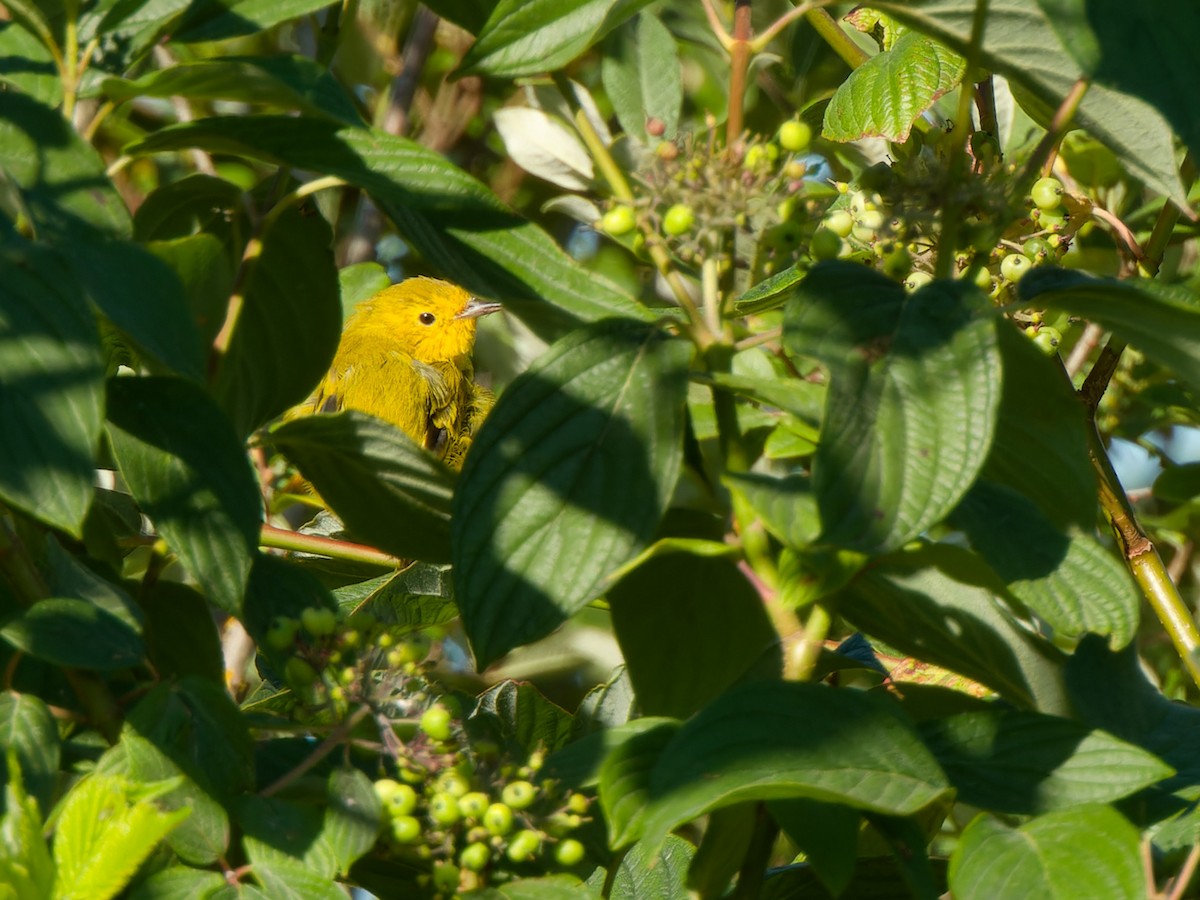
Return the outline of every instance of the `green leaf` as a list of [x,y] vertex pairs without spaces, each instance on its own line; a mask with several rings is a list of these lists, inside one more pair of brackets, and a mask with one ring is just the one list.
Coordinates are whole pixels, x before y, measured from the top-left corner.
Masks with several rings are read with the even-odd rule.
[[232,338],[218,366],[212,393],[243,436],[307,398],[328,369],[338,345],[341,315],[337,273],[331,248],[332,232],[323,218],[312,211],[292,208],[281,215],[263,237],[261,254],[244,265],[244,300]]
[[21,767],[16,749],[9,747],[5,756],[4,812],[0,819],[0,843],[5,852],[0,858],[0,883],[8,886],[17,900],[38,900],[50,896],[55,873],[50,851],[43,834],[43,818],[36,799],[27,795],[24,788]]
[[393,425],[359,411],[349,410],[340,413],[308,416],[285,423],[270,430],[272,443],[299,468],[302,474],[344,522],[353,536],[396,556],[438,562],[450,559],[450,504],[456,478],[452,472]]
[[[123,757],[125,770],[137,781],[144,782],[166,779],[180,779],[180,785],[159,799],[159,804],[167,810],[190,810],[190,816],[167,838],[171,849],[184,861],[199,866],[211,865],[225,854],[229,845],[230,829],[228,817],[220,803],[192,779],[183,774],[181,768],[154,744],[128,730],[114,750]],[[111,757],[107,756],[101,760],[100,767]]]
[[336,176],[366,190],[404,236],[433,266],[479,296],[502,298],[506,308],[543,336],[556,336],[582,323],[619,316],[649,319],[654,315],[597,274],[575,263],[546,232],[516,215],[485,186],[432,150],[375,129],[349,127],[310,118],[264,115],[251,117],[215,117],[162,129],[125,151],[136,155],[197,147]]
[[260,525],[260,501],[256,478],[230,424],[199,386],[179,379],[160,377],[117,377],[108,382],[109,433],[118,466],[133,495],[212,602],[232,613],[238,613],[256,548]]
[[344,616],[360,611],[372,614],[382,623],[401,627],[444,624],[458,617],[458,611],[454,604],[449,566],[437,566],[418,563],[406,569],[353,585],[348,585],[334,591],[335,598]]
[[601,592],[608,575],[635,555],[651,540],[677,480],[682,455],[683,413],[690,346],[642,323],[619,319],[576,332],[555,344],[505,391],[485,421],[468,457],[454,502],[452,551],[459,608],[480,669],[514,648],[551,632]]
[[127,72],[146,57],[165,36],[173,31],[181,12],[192,4],[192,0],[131,0],[131,2],[101,2],[84,6],[79,17],[78,38],[81,47],[95,39],[98,45],[90,67],[84,74],[81,91],[88,97],[98,94],[96,89],[104,74]]
[[4,171],[6,180],[17,192],[38,238],[128,238],[131,228],[130,215],[120,195],[107,177],[105,163],[96,150],[79,136],[60,112],[18,92],[0,91],[0,170]]
[[300,864],[284,858],[275,858],[254,864],[254,874],[272,900],[345,900],[346,893],[343,888],[332,882],[329,877],[314,872]]
[[94,774],[76,785],[66,797],[55,827],[54,858],[56,867],[55,900],[83,899],[102,900],[115,896],[128,882],[159,842],[188,816],[187,810],[161,811],[152,801],[132,799],[132,786],[122,777]]
[[579,737],[629,722],[637,713],[637,703],[626,666],[622,665],[615,670],[606,682],[593,688],[585,695],[576,712],[572,730],[573,737]]
[[225,686],[225,672],[220,633],[209,606],[202,594],[191,587],[177,582],[160,579],[142,593],[141,599],[146,615],[145,639],[149,658],[161,678],[197,676],[219,685]]
[[[787,682],[754,683],[734,689],[686,722],[659,754],[647,786],[648,800],[644,815],[645,840],[656,847],[668,832],[704,813],[742,801],[806,797],[892,815],[910,815],[951,793],[944,775],[909,723],[891,702],[861,692],[837,691],[825,686]],[[821,740],[813,741],[813,723],[820,723]]]
[[994,318],[983,311],[978,291],[962,282],[935,282],[908,296],[899,284],[854,263],[820,264],[798,285],[784,312],[784,344],[789,353],[816,358],[829,369],[831,379],[821,437],[813,462],[813,485],[823,525],[822,541],[870,554],[888,552],[916,537],[951,511],[975,479],[990,447],[999,409],[1001,369]]
[[[237,820],[244,833],[243,839],[247,855],[257,870],[261,866],[286,867],[320,876],[328,884],[338,870],[338,861],[323,832],[324,820],[322,810],[315,804],[305,804],[272,797],[246,795],[237,802]],[[264,882],[264,887],[274,887]]]
[[151,742],[186,774],[219,799],[226,802],[251,787],[253,780],[253,745],[243,717],[223,686],[199,678],[185,678],[171,684],[162,684],[147,694],[128,716],[127,724],[146,740]]
[[393,284],[385,268],[376,262],[364,262],[343,267],[338,272],[343,319],[347,318],[359,303],[367,299]]
[[703,834],[687,874],[687,885],[695,897],[718,897],[723,895],[743,865],[755,833],[756,820],[760,814],[758,804],[746,802],[714,810],[706,818]]
[[840,596],[839,611],[850,623],[908,655],[949,669],[987,685],[1017,706],[1035,706],[1043,712],[1066,714],[1070,710],[1061,685],[1062,656],[1053,647],[1013,621],[993,597],[1002,589],[992,572],[968,551],[945,544],[897,554],[862,573]]
[[62,85],[53,57],[45,44],[36,37],[32,31],[15,22],[0,23],[0,82],[12,86],[41,103],[51,107],[57,106],[62,101]]
[[228,885],[221,873],[177,865],[156,872],[137,884],[130,895],[130,900],[208,900],[215,897],[220,890]]
[[986,815],[979,816],[965,829],[951,858],[949,874],[951,892],[961,900],[990,900],[997,897],[1038,897],[1053,900],[1073,900],[1078,897],[1144,898],[1149,890],[1141,861],[1138,832],[1111,807],[1091,806],[1050,813],[1013,829]]
[[644,143],[657,143],[658,137],[651,138],[646,129],[647,121],[654,118],[663,124],[662,138],[673,140],[677,132],[683,94],[681,72],[678,49],[673,36],[657,17],[648,11],[644,11],[608,36],[601,64],[601,71],[604,87],[624,132]]
[[572,717],[544,696],[534,685],[507,680],[496,685],[480,695],[468,720],[473,725],[487,724],[498,734],[526,753],[540,748],[546,751],[559,750],[572,735]]
[[474,74],[508,78],[551,72],[564,66],[650,2],[650,0],[499,0],[458,69],[459,76]]
[[[1083,72],[1061,43],[1052,20],[1033,0],[998,0],[990,4],[979,62],[985,69],[1002,74],[1053,110],[1058,108]],[[1143,100],[1102,83],[1092,83],[1080,104],[1072,122],[1116,151],[1129,171],[1182,207],[1187,208],[1186,193],[1179,179],[1170,127],[1160,111]],[[961,54],[967,54],[976,8],[975,0],[880,0],[871,7],[943,42]],[[1121,29],[1127,39],[1135,26],[1124,16],[1112,25]],[[1161,65],[1151,65],[1143,76],[1148,81],[1162,77]],[[1126,45],[1117,59],[1133,68],[1143,64],[1131,60]],[[1174,90],[1174,81],[1168,80],[1158,89],[1164,92]],[[1161,14],[1147,10],[1147,17]],[[1163,59],[1155,50],[1156,61]]]
[[49,811],[54,790],[56,786],[61,755],[61,749],[57,723],[45,702],[32,694],[7,691],[0,696],[0,761],[7,759],[12,754],[19,766],[19,773],[8,771],[7,765],[0,767],[0,782],[7,790],[20,779],[23,789],[35,800],[41,810]]
[[145,649],[138,634],[125,622],[92,603],[83,600],[63,598],[50,598],[38,602],[0,629],[0,638],[36,658],[59,665],[89,670],[108,671],[129,668],[141,662],[145,656]]
[[[6,388],[0,398],[0,419],[4,424],[4,440],[0,442],[0,499],[47,524],[78,537],[91,499],[95,456],[103,423],[103,362],[96,323],[59,257],[36,246],[0,250],[0,335],[5,347],[0,356],[0,381]],[[0,108],[6,94],[0,90]]]
[[1014,328],[997,328],[1004,373],[997,432],[981,476],[1020,492],[1036,503],[1044,516],[1061,528],[1078,527],[1092,529],[1097,519],[1096,477],[1090,462],[1085,428],[1090,426],[1077,394],[1059,362],[1044,355],[1027,337]]
[[375,845],[383,819],[382,805],[370,779],[363,772],[351,767],[334,769],[329,778],[324,820],[323,837],[328,843],[336,859],[339,873],[347,875],[352,864]]
[[[661,900],[687,900],[690,896],[686,882],[687,873],[695,853],[694,847],[679,836],[669,835],[658,852],[651,855],[645,843],[637,843],[621,859],[608,897],[612,900],[639,900],[652,897]],[[604,870],[600,869],[588,882],[597,889],[602,888]]]
[[1155,0],[1129,7],[1111,0],[1038,0],[1038,4],[1057,32],[1063,47],[1096,83],[1143,100],[1165,117],[1194,154],[1200,152],[1200,104],[1191,86],[1200,82],[1200,70],[1193,52],[1194,36],[1200,33],[1200,10],[1189,4],[1178,4]]
[[1023,304],[1054,308],[1077,314],[1101,325],[1145,353],[1151,359],[1171,369],[1194,388],[1200,385],[1200,294],[1182,285],[1169,285],[1147,278],[1123,280],[1097,278],[1069,270],[1049,268],[1030,272],[1032,278],[1021,280],[1019,293]]
[[190,6],[189,11],[170,36],[173,41],[181,43],[208,42],[257,33],[289,20],[314,13],[329,6],[329,0],[204,0]]
[[1016,710],[996,709],[962,714],[921,724],[921,735],[955,787],[958,801],[983,809],[1010,814],[1034,815],[1082,805],[1115,801],[1174,774],[1174,770],[1154,756],[1103,731],[1095,730],[1072,720]]
[[805,548],[816,540],[820,532],[820,522],[816,499],[812,492],[810,479],[801,473],[779,477],[758,473],[725,473],[722,480],[733,491],[743,497],[751,509],[761,517],[765,527],[785,545],[795,549]]
[[170,266],[143,247],[124,241],[92,241],[81,239],[66,244],[64,252],[70,262],[72,271],[85,294],[111,323],[139,350],[161,367],[198,381],[204,378],[205,357],[198,330],[187,302],[182,282]]
[[972,546],[1005,583],[1012,594],[1053,628],[1056,636],[1073,642],[1089,631],[1109,637],[1114,647],[1124,646],[1134,637],[1139,620],[1140,596],[1126,568],[1091,535],[1076,528],[1064,533],[1047,520],[1032,501],[1009,488],[981,480],[973,487],[951,517],[952,524],[966,532]]
[[862,813],[845,805],[827,803],[806,798],[770,801],[767,805],[768,811],[788,837],[805,856],[823,886],[835,897],[842,895],[855,873],[856,853]]
[[681,727],[677,720],[652,717],[640,717],[624,725],[597,733],[592,739],[607,750],[603,757],[599,773],[599,798],[609,825],[609,841],[613,847],[622,847],[637,841],[637,846],[647,846],[642,839],[650,794],[650,783],[663,751],[672,744]]
[[[245,196],[241,188],[218,177],[201,174],[190,174],[178,180],[160,186],[148,194],[137,210],[134,219],[134,236],[139,242],[166,241],[190,237],[203,231],[222,236],[244,217]],[[237,245],[237,262],[241,262],[244,239],[228,241]]]
[[47,586],[51,595],[87,601],[120,620],[136,633],[141,635],[145,618],[140,608],[125,591],[103,578],[80,559],[63,549],[60,543],[52,536],[47,536],[44,549]]
[[[608,592],[614,630],[643,714],[686,718],[746,677],[778,677],[782,667],[779,640],[759,594],[732,560],[680,553],[652,559],[633,570]],[[664,643],[662,635],[670,633],[673,640]]]
[[1153,487],[1154,497],[1170,503],[1186,503],[1200,495],[1200,463],[1193,462],[1176,465],[1164,469],[1155,480]]
[[219,57],[179,63],[150,73],[137,80],[106,79],[102,89],[112,100],[121,101],[143,96],[166,97],[179,96],[200,100],[226,100],[298,110],[303,113],[328,117],[346,124],[362,124],[362,118],[345,91],[324,66],[304,57],[292,55]]
[[965,70],[965,59],[937,41],[912,31],[902,34],[889,49],[873,57],[853,71],[837,89],[825,110],[823,136],[829,140],[845,142],[867,137],[881,137],[894,142],[907,141],[912,126],[937,99],[960,83]]

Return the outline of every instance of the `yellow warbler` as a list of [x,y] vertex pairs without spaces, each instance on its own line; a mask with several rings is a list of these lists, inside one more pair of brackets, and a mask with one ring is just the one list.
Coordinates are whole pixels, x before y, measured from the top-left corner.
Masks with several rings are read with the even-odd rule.
[[494,399],[490,391],[474,383],[471,356],[478,318],[501,309],[499,304],[480,301],[455,284],[427,277],[413,277],[385,289],[359,305],[346,323],[331,367],[312,398],[294,413],[300,415],[355,409],[372,414],[393,424],[455,469],[460,468],[471,439]]

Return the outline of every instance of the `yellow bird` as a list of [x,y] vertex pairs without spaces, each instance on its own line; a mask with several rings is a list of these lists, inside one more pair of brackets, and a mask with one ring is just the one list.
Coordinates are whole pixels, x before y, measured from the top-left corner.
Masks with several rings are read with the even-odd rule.
[[358,306],[346,323],[331,368],[311,399],[293,414],[301,415],[356,409],[387,420],[455,469],[460,468],[472,438],[494,400],[491,391],[474,383],[471,355],[479,317],[498,311],[500,304],[481,301],[452,283],[426,277],[414,277],[386,288]]

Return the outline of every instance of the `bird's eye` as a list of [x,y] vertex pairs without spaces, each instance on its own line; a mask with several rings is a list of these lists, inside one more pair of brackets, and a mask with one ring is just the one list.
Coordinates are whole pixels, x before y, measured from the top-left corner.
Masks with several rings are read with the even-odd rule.
[[425,325],[431,325],[436,321],[436,317],[431,312],[422,312],[419,316],[419,321]]

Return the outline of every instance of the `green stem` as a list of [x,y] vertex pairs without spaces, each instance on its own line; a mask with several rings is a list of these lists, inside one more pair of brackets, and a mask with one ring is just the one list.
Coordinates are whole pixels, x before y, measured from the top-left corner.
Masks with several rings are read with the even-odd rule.
[[732,896],[732,900],[752,900],[759,897],[773,847],[779,832],[779,828],[767,811],[764,804],[758,803],[755,810],[756,815],[754,829],[751,840],[740,869],[737,884]]
[[825,9],[810,9],[804,15],[806,20],[842,59],[850,68],[855,69],[869,60],[870,56],[849,37]]
[[811,606],[802,637],[794,643],[785,664],[784,678],[788,680],[801,681],[808,681],[812,679],[823,646],[832,624],[832,618],[823,601],[818,601]]
[[[1164,203],[1153,229],[1143,248],[1144,257],[1141,261],[1140,267],[1144,274],[1151,276],[1157,275],[1175,226],[1180,216],[1180,210],[1169,200]],[[1196,168],[1192,153],[1189,150],[1181,166],[1181,177],[1184,185],[1190,185],[1196,177]]]
[[750,40],[752,36],[751,17],[752,8],[750,0],[736,0],[735,4],[732,41],[730,52],[730,86],[728,112],[726,126],[726,146],[731,147],[741,138],[744,116],[744,99],[751,52]]
[[405,565],[404,561],[371,547],[317,535],[308,535],[265,524],[261,528],[259,544],[264,547],[316,555],[388,568],[397,568]]

